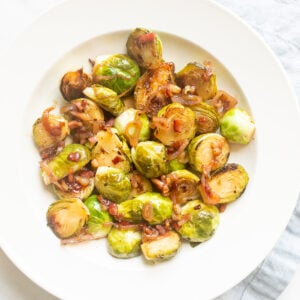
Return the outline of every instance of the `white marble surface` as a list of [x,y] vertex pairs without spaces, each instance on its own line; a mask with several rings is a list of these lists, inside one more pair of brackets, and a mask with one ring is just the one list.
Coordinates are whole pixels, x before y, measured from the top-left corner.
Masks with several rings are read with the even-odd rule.
[[[300,0],[218,0],[216,1],[237,14],[262,35],[265,40],[273,50],[283,65],[299,97],[300,93]],[[38,16],[43,12],[61,1],[62,0],[0,0],[0,54],[8,47],[20,32]],[[33,300],[37,299],[54,300],[57,299],[37,286],[14,266],[0,249],[0,299],[16,299]],[[294,277],[290,284],[280,297],[280,300],[296,300],[300,299],[300,265]]]

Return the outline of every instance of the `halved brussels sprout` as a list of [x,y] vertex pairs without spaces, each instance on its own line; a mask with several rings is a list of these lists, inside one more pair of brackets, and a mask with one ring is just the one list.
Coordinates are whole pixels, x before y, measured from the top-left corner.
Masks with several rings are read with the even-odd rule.
[[170,100],[167,91],[170,85],[175,85],[174,74],[174,63],[162,63],[160,66],[154,69],[148,70],[143,74],[137,82],[134,93],[136,109],[147,112],[146,113],[149,117],[156,116],[159,110],[164,106],[170,103]]
[[54,183],[68,175],[73,174],[78,171],[82,169],[86,164],[88,164],[91,158],[90,151],[86,146],[79,144],[70,144],[65,146],[63,150],[55,157],[49,161],[42,161],[40,164],[43,179],[46,185],[49,185],[50,183]]
[[137,170],[148,178],[158,177],[168,172],[167,158],[166,149],[164,145],[160,143],[152,141],[144,141],[146,142],[141,142],[135,147],[131,148],[131,154],[133,162]]
[[195,93],[199,96],[205,101],[205,100],[213,98],[217,92],[216,75],[211,72],[211,69],[196,62],[193,63],[189,63],[181,70],[176,74],[176,81],[179,86],[183,88],[186,86],[193,86],[196,88]]
[[89,211],[89,217],[87,223],[87,230],[86,228],[87,233],[92,235],[95,239],[98,238],[102,238],[106,236],[110,232],[112,225],[112,218],[107,211],[102,209],[101,205],[97,198],[97,195],[93,195],[86,199],[84,203],[87,208]]
[[224,166],[228,159],[230,152],[229,145],[225,138],[219,134],[215,133],[207,133],[196,137],[191,141],[188,147],[189,161],[190,165],[196,170],[200,172],[208,173]]
[[84,73],[82,67],[80,70],[68,72],[64,75],[62,79],[61,78],[60,90],[65,100],[70,101],[70,100],[83,97],[83,93],[82,92],[85,88],[91,84],[91,79],[88,75]]
[[109,57],[103,60],[101,57],[96,58],[95,63],[93,67],[93,78],[94,82],[98,83],[107,87],[111,89],[118,94],[128,93],[135,85],[137,80],[140,76],[140,72],[139,67],[136,62],[127,56],[122,54],[116,54]]
[[[249,181],[249,177],[245,169],[241,165],[234,163],[229,163],[222,168],[214,172],[211,177],[206,179],[199,187],[200,192],[205,203],[210,203],[214,204],[219,203],[226,203],[231,202],[239,198],[245,189]],[[212,194],[215,197],[212,200]]]
[[85,206],[80,199],[76,198],[69,199],[62,199],[58,200],[50,205],[47,212],[47,221],[48,225],[57,236],[62,239],[68,238],[80,232],[83,227],[87,221],[89,216],[89,211]]
[[211,238],[215,231],[219,223],[219,210],[213,205],[208,205],[203,203],[199,200],[193,200],[188,202],[182,207],[181,214],[183,217],[188,216],[187,221],[182,224],[177,230],[184,240],[185,239],[191,242],[203,242]]
[[[178,103],[172,103],[165,106],[158,112],[157,117],[153,117],[153,121],[152,123],[155,128],[154,136],[165,145],[169,146],[173,144],[178,141],[185,140],[189,140],[193,138],[196,132],[196,124],[195,119],[196,115],[191,109],[182,105]],[[164,125],[160,125],[162,119]]]
[[128,55],[136,61],[140,67],[148,69],[152,69],[158,67],[162,60],[162,42],[157,34],[147,29],[141,28],[137,28],[131,32],[129,36],[126,44],[127,50]]
[[137,144],[137,142],[149,140],[151,132],[150,129],[150,123],[147,115],[133,108],[129,108],[116,118],[114,122],[114,127],[118,130],[119,134],[124,135],[127,140],[131,146],[135,147]]
[[219,117],[217,111],[210,105],[204,102],[201,102],[197,104],[189,107],[195,112],[196,115],[197,133],[200,134],[208,133],[217,131],[217,130],[219,126]]
[[176,232],[172,231],[169,231],[164,234],[159,236],[155,239],[150,241],[143,242],[141,246],[142,252],[145,258],[149,261],[155,262],[169,259],[173,257],[178,251],[181,245],[180,237]]
[[108,249],[110,254],[115,257],[120,258],[131,258],[140,254],[140,250],[141,240],[142,236],[140,231],[136,229],[113,228],[112,228],[108,235]]
[[245,110],[238,108],[232,108],[225,113],[220,122],[220,130],[221,134],[225,137],[231,142],[242,144],[248,144],[252,139],[255,132],[255,125],[253,120],[249,114]]
[[163,196],[159,193],[148,192],[139,195],[133,199],[124,201],[118,205],[118,213],[121,217],[121,219],[126,221],[133,222],[139,222],[145,220],[151,225],[160,224],[164,221],[172,216],[172,209],[173,205],[171,199]]
[[130,180],[131,184],[131,190],[130,194],[128,198],[131,199],[137,196],[138,195],[148,192],[152,192],[152,185],[150,181],[144,176],[138,172],[137,171],[133,171],[127,175]]
[[122,100],[121,100],[116,92],[111,89],[101,85],[97,84],[93,84],[93,85],[88,87],[83,90],[83,94],[95,102],[106,111],[110,112],[113,116],[117,116],[121,114],[124,110],[124,104]]
[[114,202],[119,203],[127,199],[130,194],[131,190],[131,184],[129,179],[126,175],[125,172],[117,168],[104,166],[100,166],[97,170],[95,177],[95,186],[98,191],[104,198]]
[[50,107],[43,112],[42,117],[37,119],[34,124],[32,129],[33,139],[35,143],[39,149],[45,149],[54,146],[59,142],[64,140],[69,134],[68,121],[62,116],[50,114],[50,111],[54,109],[54,107]]
[[105,130],[100,130],[97,134],[97,143],[92,151],[92,165],[95,169],[100,166],[106,166],[113,167],[121,169],[127,174],[130,170],[131,164],[131,160],[130,151],[128,146],[125,141],[119,138],[117,134],[117,129],[112,128]]
[[88,170],[82,169],[71,176],[67,176],[63,178],[54,184],[52,185],[54,193],[60,198],[74,198],[85,199],[90,196],[93,191],[94,187],[94,173]]

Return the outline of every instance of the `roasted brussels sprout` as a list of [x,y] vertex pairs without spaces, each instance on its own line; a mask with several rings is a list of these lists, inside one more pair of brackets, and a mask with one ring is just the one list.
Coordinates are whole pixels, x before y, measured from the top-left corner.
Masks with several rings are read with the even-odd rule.
[[93,84],[92,86],[88,87],[83,90],[84,95],[86,96],[95,102],[106,111],[110,112],[113,116],[117,116],[121,114],[124,110],[124,104],[122,100],[121,100],[116,92],[111,89],[101,85],[97,84]]
[[155,262],[169,259],[175,255],[178,251],[181,245],[181,243],[179,235],[174,231],[169,231],[164,234],[157,237],[156,239],[144,242],[143,242],[141,246],[142,252],[144,256],[148,261]]
[[126,175],[125,172],[117,168],[104,166],[100,166],[97,170],[95,177],[95,185],[98,191],[104,198],[114,202],[119,203],[125,200],[127,200],[131,190],[131,184],[129,179]]
[[152,225],[159,224],[172,216],[172,201],[167,197],[162,196],[160,193],[148,192],[139,195],[133,199],[124,201],[118,205],[118,213],[123,220],[131,222],[139,222],[145,220]]
[[152,141],[144,141],[146,142],[141,142],[135,147],[131,148],[131,154],[133,162],[137,170],[148,178],[152,178],[160,176],[168,172],[168,167],[167,163],[166,150],[164,145],[160,143]]
[[87,223],[87,230],[86,228],[87,233],[92,235],[95,239],[100,238],[107,236],[107,235],[111,229],[112,225],[112,218],[107,211],[102,209],[101,205],[97,198],[97,195],[93,195],[86,199],[84,203],[87,208],[89,212],[89,217]]
[[215,96],[217,92],[216,75],[212,73],[211,69],[196,62],[192,63],[189,63],[181,70],[176,74],[176,81],[179,86],[183,88],[186,86],[193,86],[197,89],[195,91],[197,95],[201,97],[204,101],[211,98]]
[[141,28],[137,28],[131,32],[129,36],[126,44],[127,50],[128,55],[136,61],[140,67],[147,69],[152,69],[158,67],[162,61],[162,42],[157,34],[147,29]]
[[32,130],[34,142],[40,150],[48,148],[57,145],[61,141],[62,141],[68,136],[69,132],[68,122],[64,117],[51,114],[50,115],[50,111],[54,109],[54,107],[50,107],[43,112],[42,117],[37,119],[33,126]]
[[136,62],[127,56],[120,54],[109,56],[109,57],[103,60],[101,57],[96,58],[95,63],[93,67],[93,78],[94,82],[98,83],[107,87],[113,90],[118,94],[123,94],[128,92],[133,89],[135,85],[137,80],[140,76],[140,72],[139,67]]
[[212,174],[210,178],[206,178],[206,180],[202,181],[199,187],[200,192],[204,202],[209,204],[226,203],[231,202],[239,198],[245,189],[249,181],[249,177],[245,169],[241,165],[234,163],[229,163],[222,168],[216,171]]
[[119,134],[124,135],[127,140],[132,147],[136,146],[138,142],[149,140],[151,132],[150,129],[150,123],[147,115],[133,108],[129,108],[116,118],[114,123],[114,127],[118,130]]
[[200,172],[208,173],[224,166],[228,159],[230,152],[229,145],[225,138],[219,134],[215,133],[207,133],[196,137],[191,141],[188,147],[189,162],[192,168]]
[[245,110],[238,108],[232,108],[225,113],[220,122],[220,130],[221,134],[225,137],[231,142],[242,144],[248,144],[252,139],[255,132],[255,126],[254,122],[249,114]]
[[50,205],[47,212],[47,221],[48,225],[57,236],[62,239],[68,238],[80,232],[83,227],[87,221],[89,216],[89,211],[85,206],[80,199],[76,198],[72,198],[68,199],[64,199],[58,200]]
[[112,228],[108,235],[108,249],[110,254],[115,257],[120,258],[129,258],[140,255],[141,236],[141,232],[139,230],[135,229],[116,228]]
[[169,146],[180,140],[189,140],[193,138],[196,132],[195,113],[189,108],[182,105],[178,103],[172,103],[165,106],[158,112],[157,117],[153,117],[153,121],[152,124],[155,129],[154,136],[165,145]]
[[195,112],[196,116],[197,133],[200,134],[208,133],[217,131],[219,127],[219,117],[217,112],[214,107],[204,102],[201,102],[197,104],[189,107]]
[[90,196],[93,191],[94,187],[94,172],[90,171],[86,169],[82,169],[71,176],[67,176],[59,180],[59,181],[52,185],[54,193],[60,198],[74,198],[85,199]]
[[82,92],[85,88],[91,84],[91,79],[88,75],[84,73],[82,67],[80,70],[68,72],[64,75],[62,79],[61,78],[60,90],[65,100],[70,101],[70,100],[83,97],[83,93]]
[[187,221],[182,224],[177,230],[180,235],[185,239],[191,242],[203,242],[211,238],[215,231],[219,223],[219,212],[216,206],[210,205],[205,204],[198,200],[193,200],[188,202],[183,206],[181,210],[181,214],[183,217],[188,216]]
[[173,159],[169,161],[169,168],[170,172],[184,169],[186,168],[186,164],[182,162],[177,159]]
[[130,151],[128,146],[125,141],[124,141],[118,137],[116,129],[110,128],[106,130],[102,130],[97,133],[97,143],[92,151],[92,165],[95,169],[100,166],[106,166],[115,167],[121,169],[127,174],[130,170],[131,164],[131,160]]
[[75,172],[80,170],[90,161],[91,157],[89,149],[83,145],[79,144],[70,144],[65,146],[63,150],[55,157],[49,161],[42,161],[40,165],[43,179],[46,185],[49,185],[50,183],[54,183],[61,179],[70,174],[74,174]]
[[138,195],[148,192],[152,192],[152,185],[150,181],[144,176],[138,172],[137,171],[133,171],[127,175],[130,180],[131,184],[131,191],[129,196],[128,199],[131,199],[137,196]]
[[145,112],[149,117],[156,116],[159,110],[164,106],[170,103],[170,100],[167,91],[170,90],[170,86],[172,86],[175,84],[174,77],[174,63],[162,63],[160,66],[154,69],[148,70],[140,77],[136,84],[135,91],[134,90],[135,104],[137,109]]

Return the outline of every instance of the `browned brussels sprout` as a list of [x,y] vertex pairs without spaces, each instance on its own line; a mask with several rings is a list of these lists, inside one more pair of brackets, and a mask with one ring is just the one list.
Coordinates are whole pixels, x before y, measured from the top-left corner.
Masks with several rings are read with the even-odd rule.
[[64,75],[62,79],[61,78],[60,90],[65,100],[69,101],[78,98],[83,97],[83,93],[82,92],[85,88],[91,84],[91,79],[88,75],[84,73],[82,67],[80,70],[68,72]]
[[136,61],[140,67],[147,69],[152,69],[158,67],[162,61],[162,42],[157,34],[147,29],[141,28],[137,28],[131,32],[129,36],[126,44],[127,50],[128,55]]

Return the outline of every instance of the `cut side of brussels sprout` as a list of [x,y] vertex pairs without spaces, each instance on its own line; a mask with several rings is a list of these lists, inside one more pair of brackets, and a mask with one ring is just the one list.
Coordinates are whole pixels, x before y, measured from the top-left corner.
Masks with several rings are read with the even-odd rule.
[[117,54],[108,57],[102,61],[102,58],[98,59],[97,58],[93,67],[93,81],[109,88],[116,92],[118,95],[123,94],[130,91],[135,85],[137,80],[140,76],[140,72],[138,64],[128,56],[121,54]]
[[240,165],[235,163],[231,163],[226,165],[222,168],[214,172],[210,178],[206,180],[205,184],[199,185],[200,192],[205,203],[211,203],[211,194],[213,193],[217,198],[219,203],[228,203],[233,201],[239,198],[245,189],[249,181],[249,177],[245,169]]
[[188,146],[189,162],[192,168],[200,172],[208,173],[224,166],[228,159],[230,152],[229,144],[224,137],[219,134],[215,133],[208,133],[206,134],[200,135],[194,138]]
[[141,245],[142,252],[145,258],[149,261],[155,262],[169,259],[175,255],[178,251],[181,245],[180,237],[177,233],[173,231],[169,231],[163,235],[161,235],[154,240],[145,242]]
[[95,177],[95,185],[98,191],[104,198],[114,202],[119,203],[123,201],[128,199],[131,191],[131,184],[129,179],[126,175],[125,172],[117,168],[104,166],[100,166],[97,170]]
[[255,125],[253,120],[249,114],[245,110],[238,108],[232,108],[224,114],[220,122],[220,128],[221,134],[225,137],[231,142],[242,144],[248,144],[252,139],[255,132]]
[[186,203],[182,208],[181,212],[182,216],[187,216],[187,220],[179,227],[178,232],[184,239],[193,242],[202,242],[206,241],[211,238],[215,231],[219,223],[219,212],[217,208],[213,205],[209,205],[205,204],[199,200],[193,200]]
[[64,199],[58,200],[50,205],[47,212],[47,221],[48,225],[57,236],[62,239],[68,238],[78,233],[83,227],[87,221],[89,216],[89,211],[82,202],[82,201],[76,198],[69,199]]
[[157,34],[147,29],[141,28],[137,28],[131,32],[128,38],[126,45],[128,55],[134,59],[138,64],[141,67],[146,69],[150,68],[152,69],[158,67],[162,61],[162,42]]
[[115,257],[120,258],[131,258],[140,255],[141,236],[141,232],[138,230],[132,229],[112,228],[108,235],[108,249],[110,254]]

